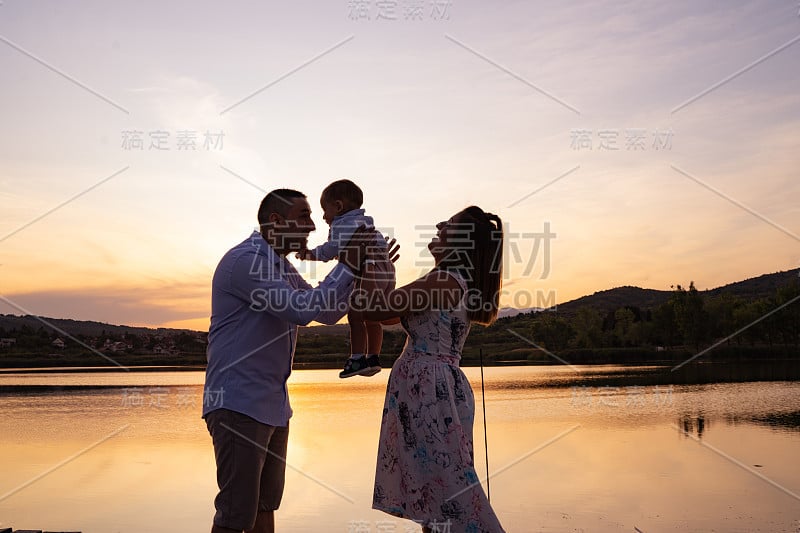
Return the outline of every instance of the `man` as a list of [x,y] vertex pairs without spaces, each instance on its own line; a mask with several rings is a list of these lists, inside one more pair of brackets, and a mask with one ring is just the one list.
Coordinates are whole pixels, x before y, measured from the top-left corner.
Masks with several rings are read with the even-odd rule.
[[348,300],[365,255],[364,246],[347,246],[340,255],[339,263],[317,288],[312,288],[286,259],[288,253],[306,248],[307,235],[315,229],[305,194],[289,189],[271,191],[263,200],[258,211],[260,230],[226,253],[217,267],[212,281],[212,312],[208,347],[203,412],[214,445],[219,493],[215,499],[216,511],[212,533],[251,531],[261,533],[274,531],[274,512],[279,506],[283,492],[289,420],[292,414],[287,391],[287,380],[290,374],[297,336],[297,327],[313,320],[333,325],[347,313]]

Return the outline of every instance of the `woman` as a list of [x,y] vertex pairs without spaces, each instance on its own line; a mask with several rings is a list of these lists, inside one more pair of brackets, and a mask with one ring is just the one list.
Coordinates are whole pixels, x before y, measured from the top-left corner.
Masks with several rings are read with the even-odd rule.
[[383,413],[375,481],[373,508],[421,523],[425,532],[437,531],[502,532],[502,528],[483,491],[474,467],[473,444],[474,399],[472,390],[459,364],[462,349],[471,323],[491,324],[497,316],[502,264],[502,224],[499,217],[472,205],[437,226],[438,232],[428,246],[436,265],[431,272],[414,282],[377,298],[364,313],[366,320],[387,320],[398,317],[408,335],[405,348],[391,370]]

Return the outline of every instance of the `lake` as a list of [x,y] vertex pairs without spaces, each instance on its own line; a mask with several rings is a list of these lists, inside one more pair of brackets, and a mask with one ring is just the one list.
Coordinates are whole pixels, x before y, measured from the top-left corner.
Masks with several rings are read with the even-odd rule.
[[[714,364],[687,365],[680,373],[657,367],[586,366],[489,367],[484,370],[491,502],[508,532],[642,531],[800,531],[800,388],[796,364]],[[0,472],[0,527],[138,533],[210,531],[216,487],[213,448],[200,414],[203,372],[0,373]],[[388,369],[371,378],[338,379],[336,370],[298,370],[291,375],[290,393],[295,413],[291,423],[286,492],[276,520],[279,531],[403,532],[420,530],[412,524],[370,509],[379,426]],[[478,474],[485,477],[486,465],[482,417],[480,368],[465,368],[476,394],[475,460]]]

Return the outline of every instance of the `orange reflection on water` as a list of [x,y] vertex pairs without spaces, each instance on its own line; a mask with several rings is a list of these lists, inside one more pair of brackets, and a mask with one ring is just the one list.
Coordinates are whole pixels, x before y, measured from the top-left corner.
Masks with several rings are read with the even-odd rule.
[[[492,502],[507,531],[554,530],[617,531],[621,530],[664,531],[745,529],[787,530],[800,513],[799,501],[749,471],[754,470],[790,491],[800,492],[800,466],[796,460],[800,431],[749,422],[777,410],[800,410],[800,383],[752,383],[673,387],[670,403],[627,401],[630,390],[601,388],[593,403],[570,387],[542,384],[543,369],[487,369],[487,412]],[[61,530],[138,532],[204,531],[210,528],[216,486],[212,446],[200,413],[202,375],[162,378],[170,387],[160,387],[158,372],[140,376],[142,402],[130,402],[131,386],[94,390],[4,395],[0,434],[2,445],[0,495],[32,482],[0,501],[0,525]],[[303,371],[292,374],[290,392],[295,413],[291,423],[286,492],[277,520],[282,531],[345,531],[356,522],[369,524],[374,532],[378,523],[393,523],[402,532],[404,522],[370,509],[376,450],[387,370],[372,378],[339,380],[335,371]],[[478,369],[467,369],[476,391],[475,468],[483,477],[485,466]],[[751,469],[737,465],[701,443],[708,443]],[[684,434],[681,420],[692,419],[692,437]],[[698,443],[697,422],[702,412],[705,432]],[[124,426],[118,434],[98,443]]]

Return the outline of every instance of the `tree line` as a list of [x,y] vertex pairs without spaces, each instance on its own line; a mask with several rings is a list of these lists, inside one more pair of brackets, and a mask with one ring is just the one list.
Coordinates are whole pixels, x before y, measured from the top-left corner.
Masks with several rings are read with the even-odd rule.
[[469,348],[473,350],[479,345],[495,346],[504,344],[503,339],[510,342],[509,331],[514,333],[513,344],[522,345],[527,339],[529,347],[539,347],[555,352],[569,349],[584,350],[642,348],[657,350],[669,350],[677,348],[700,350],[720,342],[728,346],[781,346],[790,348],[797,352],[800,346],[800,283],[796,280],[777,289],[768,297],[746,298],[726,292],[711,295],[699,292],[691,281],[688,288],[680,285],[674,286],[667,301],[653,308],[645,309],[628,305],[604,311],[586,305],[568,314],[549,310],[501,320],[489,327],[470,335]]

